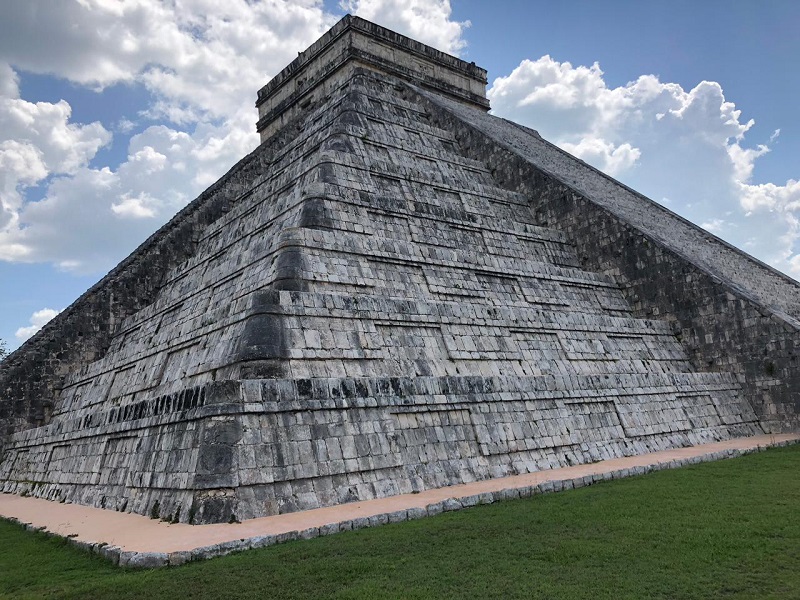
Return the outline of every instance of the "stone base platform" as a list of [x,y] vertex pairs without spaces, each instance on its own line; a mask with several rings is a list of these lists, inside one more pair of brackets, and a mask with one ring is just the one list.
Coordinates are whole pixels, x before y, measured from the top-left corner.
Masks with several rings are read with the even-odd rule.
[[198,525],[174,524],[133,514],[10,494],[0,494],[0,517],[26,524],[30,530],[41,530],[68,538],[77,546],[102,555],[120,566],[146,568],[172,566],[297,539],[306,539],[338,532],[419,518],[482,504],[581,487],[597,482],[747,454],[770,447],[800,443],[800,434],[777,434],[747,437],[537,472],[427,490],[420,492],[248,520],[240,523]]

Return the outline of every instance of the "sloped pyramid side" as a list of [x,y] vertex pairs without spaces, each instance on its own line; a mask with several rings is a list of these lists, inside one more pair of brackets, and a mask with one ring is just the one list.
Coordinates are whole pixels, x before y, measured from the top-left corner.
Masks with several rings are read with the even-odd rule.
[[800,430],[800,371],[797,360],[800,355],[800,286],[797,282],[542,139],[535,131],[469,108],[415,86],[414,93],[429,110],[439,126],[455,132],[468,156],[485,164],[503,186],[529,197],[537,222],[559,229],[575,246],[583,266],[612,277],[618,282],[637,316],[657,318],[671,324],[696,369],[732,373],[742,385],[744,393],[767,432]]
[[566,233],[540,225],[529,196],[499,183],[489,159],[476,157],[457,136],[466,128],[440,126],[454,111],[394,78],[357,67],[320,103],[286,126],[267,167],[231,205],[227,213],[200,231],[195,253],[170,271],[152,304],[129,316],[118,328],[107,354],[66,378],[48,425],[14,434],[0,466],[3,489],[187,521],[210,522],[272,514],[760,432],[756,416],[730,373],[698,373],[667,321],[638,318],[612,275],[583,270],[581,258]]
[[[211,186],[145,241],[130,255],[14,352],[5,358],[0,365],[0,454],[9,434],[49,422],[57,396],[64,387],[65,378],[85,368],[87,364],[104,356],[109,350],[113,336],[125,318],[154,302],[169,271],[195,253],[200,232],[227,212],[232,204],[250,186],[255,175],[271,162],[272,147],[266,144],[241,160],[222,178]],[[277,135],[274,143],[281,144]]]

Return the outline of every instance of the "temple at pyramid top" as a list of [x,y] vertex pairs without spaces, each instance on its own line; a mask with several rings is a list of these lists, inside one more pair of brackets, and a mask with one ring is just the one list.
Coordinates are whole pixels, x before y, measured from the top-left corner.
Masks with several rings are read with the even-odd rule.
[[0,490],[195,523],[228,522],[767,432],[800,430],[800,288],[799,284],[544,140],[535,131],[488,114],[483,70],[364,20],[347,16],[259,91],[261,144],[0,365]]
[[259,111],[257,127],[263,142],[299,112],[304,110],[351,76],[353,68],[360,66],[393,75],[474,107],[489,110],[489,102],[485,95],[487,72],[473,63],[469,63],[358,17],[347,15],[293,61],[259,91],[256,105]]

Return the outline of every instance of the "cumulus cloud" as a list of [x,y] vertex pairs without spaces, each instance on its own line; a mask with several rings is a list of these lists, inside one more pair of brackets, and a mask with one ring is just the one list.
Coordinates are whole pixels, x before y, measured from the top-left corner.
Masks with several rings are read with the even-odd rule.
[[28,141],[12,140],[2,140],[0,144],[0,177],[12,185],[16,182],[23,184],[33,184],[47,176],[48,170],[43,158],[43,153],[38,147]]
[[9,3],[3,8],[4,17],[0,22],[0,58],[18,68],[37,73],[51,74],[97,89],[121,82],[145,84],[159,100],[154,109],[182,123],[192,121],[204,112],[218,118],[230,115],[231,107],[254,102],[255,89],[264,84],[266,74],[274,74],[329,27],[336,18],[323,12],[319,2],[311,0],[228,0],[224,2],[197,0],[188,4],[174,0],[81,0],[77,2],[51,2],[47,0],[28,0]]
[[494,113],[537,129],[545,138],[657,200],[669,198],[670,208],[776,267],[799,277],[800,272],[798,215],[800,211],[800,183],[791,179],[783,185],[751,183],[757,159],[770,151],[769,145],[779,134],[779,129],[764,143],[749,145],[745,138],[755,121],[742,119],[741,111],[725,97],[720,84],[706,80],[687,91],[677,84],[662,82],[654,75],[644,75],[626,85],[613,88],[606,85],[600,65],[576,66],[545,56],[537,60],[525,60],[507,76],[497,78],[488,93]]
[[[0,260],[51,262],[64,269],[97,272],[110,267],[257,144],[255,100],[256,90],[336,21],[316,0],[230,0],[223,3],[201,0],[190,3],[154,0],[52,2],[32,0],[4,6],[0,25]],[[127,159],[118,165],[100,166],[91,164],[99,149],[111,143],[112,133],[99,123],[71,123],[71,107],[66,101],[33,103],[20,98],[16,69],[55,76],[98,90],[117,83],[146,87],[154,101],[135,118],[144,129],[130,140]],[[107,125],[121,135],[132,131],[137,124],[127,118]],[[41,186],[36,201],[26,201],[28,187]]]
[[19,342],[23,342],[38,332],[41,328],[61,311],[48,308],[44,308],[33,313],[29,319],[30,325],[18,328],[15,333],[15,336]]
[[122,118],[116,123],[115,130],[121,133],[128,133],[136,127],[136,123],[126,118]]
[[[30,143],[14,140],[2,140],[0,144],[0,239],[4,232],[18,225],[18,212],[22,206],[23,200],[21,190],[27,185],[33,184],[47,175],[47,169],[43,161],[40,150]],[[2,244],[0,244],[0,255],[2,255]]]
[[[30,248],[13,239],[13,233],[27,226],[21,217],[26,189],[42,181],[51,174],[73,174],[85,167],[98,150],[110,141],[111,136],[99,122],[86,125],[69,123],[71,108],[66,102],[51,103],[43,102],[32,103],[13,96],[0,96],[0,259],[11,260],[25,260],[30,254]],[[11,94],[16,94],[17,88],[10,88]]]
[[[34,103],[17,98],[0,97],[0,141],[11,141],[29,145],[37,149],[48,172],[70,173],[87,164],[100,148],[110,141],[111,135],[99,122],[83,125],[70,123],[71,109],[69,104],[63,100],[57,103],[38,102]],[[20,175],[22,181],[31,173],[22,171]]]
[[382,25],[397,32],[456,56],[466,47],[466,42],[463,38],[464,30],[470,26],[470,21],[460,22],[451,20],[451,8],[449,0],[408,0],[401,2],[394,0],[342,0],[339,5],[346,11]]
[[[253,147],[249,134],[243,134],[244,122],[228,130],[228,121],[219,127],[203,125],[190,134],[162,125],[151,126],[131,138],[127,159],[116,169],[83,167],[66,176],[56,177],[50,182],[43,200],[19,204],[9,225],[0,233],[0,259],[30,262],[51,262],[63,270],[90,272],[109,269]],[[218,148],[214,153],[206,150],[211,146]],[[251,118],[240,117],[252,126]]]
[[612,176],[630,169],[641,156],[641,151],[627,143],[616,146],[606,140],[589,136],[581,139],[578,143],[562,142],[561,147],[571,153],[596,166]]
[[19,96],[18,77],[10,65],[2,62],[0,62],[0,97],[11,98],[16,98]]

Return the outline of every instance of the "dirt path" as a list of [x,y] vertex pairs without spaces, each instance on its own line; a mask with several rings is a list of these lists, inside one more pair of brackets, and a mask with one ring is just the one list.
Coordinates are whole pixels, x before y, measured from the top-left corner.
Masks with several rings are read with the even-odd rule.
[[625,470],[661,465],[677,466],[674,462],[701,457],[708,459],[720,458],[725,452],[739,453],[763,447],[800,441],[799,434],[782,434],[751,437],[612,460],[429,490],[422,492],[249,520],[241,523],[200,525],[172,524],[139,515],[0,493],[0,515],[82,542],[104,542],[123,553],[169,553],[186,552],[222,543],[303,531],[411,509],[423,509],[449,499],[467,499],[481,494],[528,488],[546,482],[555,482],[554,489],[561,489],[560,482],[571,482],[584,477],[615,473],[615,477],[626,475]]

